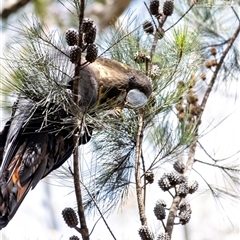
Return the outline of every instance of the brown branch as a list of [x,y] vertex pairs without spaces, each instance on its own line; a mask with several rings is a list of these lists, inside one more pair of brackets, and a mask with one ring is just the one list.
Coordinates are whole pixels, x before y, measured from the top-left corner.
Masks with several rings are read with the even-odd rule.
[[136,146],[135,165],[135,174],[136,190],[137,200],[139,213],[140,219],[142,225],[147,225],[147,221],[145,213],[145,208],[143,198],[141,183],[140,166],[140,161],[142,149],[143,132],[144,110],[145,109],[140,109],[139,111],[138,130],[136,142]]
[[29,0],[17,0],[19,1],[15,1],[11,6],[10,4],[3,7],[2,11],[0,15],[2,19],[7,19],[11,14],[16,12],[17,11],[22,7],[26,5],[26,4],[31,1]]
[[[79,133],[81,130],[81,126],[79,126],[79,121],[77,120],[75,124],[76,129],[80,129],[73,136],[73,143],[75,147],[74,149],[73,158],[74,185],[77,203],[78,213],[80,221],[81,229],[80,227],[80,232],[82,236],[83,240],[89,240],[89,233],[87,225],[84,211],[82,195],[80,183],[79,164],[79,153],[78,149],[79,141]],[[81,59],[81,52],[80,54],[79,61],[77,65],[76,63],[72,89],[73,95],[73,99],[76,105],[78,106],[79,98],[79,83],[80,79]],[[84,8],[85,4],[84,0],[81,0],[79,8],[79,29],[81,28],[82,18],[83,20]],[[83,33],[79,32],[79,39],[82,39],[82,34]],[[81,119],[80,125],[82,125],[83,119]],[[79,44],[81,43],[80,41]]]
[[[234,42],[239,34],[240,30],[240,23],[239,26],[230,40],[227,47],[223,53],[217,66],[214,72],[210,82],[203,98],[203,100],[201,104],[201,112],[198,119],[201,120],[202,115],[211,92],[218,74],[223,64],[225,58],[227,54],[231,48]],[[166,230],[170,237],[172,234],[174,223],[175,218],[177,213],[178,207],[182,199],[182,198],[176,195],[173,200],[169,213],[167,221]],[[190,144],[189,148],[189,152],[187,161],[184,173],[185,176],[189,176],[190,173],[193,167],[194,162],[195,160],[195,156],[197,144],[197,140],[194,141],[194,142]],[[200,125],[200,121],[199,121],[197,125],[196,136],[198,135],[197,130],[198,132],[198,126]]]

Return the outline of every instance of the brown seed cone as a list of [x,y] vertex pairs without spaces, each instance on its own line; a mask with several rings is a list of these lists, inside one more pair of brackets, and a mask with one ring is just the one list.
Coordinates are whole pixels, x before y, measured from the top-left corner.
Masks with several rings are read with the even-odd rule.
[[65,34],[66,41],[69,46],[72,46],[77,45],[78,39],[78,31],[74,29],[68,29]]
[[212,65],[211,61],[207,61],[206,60],[205,65],[207,68],[211,68],[212,66]]
[[203,81],[207,80],[206,79],[206,74],[204,73],[202,73],[201,76],[200,76]]
[[149,34],[153,34],[154,30],[153,24],[149,21],[145,21],[143,24],[143,28],[145,32]]
[[216,56],[217,52],[216,47],[212,46],[214,47],[211,47],[211,51],[210,49],[212,55],[215,56]]
[[142,226],[139,230],[138,232],[140,236],[141,240],[153,240],[153,235],[150,230],[147,226]]
[[173,164],[173,168],[179,173],[182,174],[184,172],[185,166],[182,161],[178,160]]
[[149,9],[152,15],[157,16],[158,16],[159,12],[159,0],[151,0],[150,3]]
[[95,61],[98,55],[98,47],[94,44],[89,44],[87,48],[87,50],[86,57],[85,57],[87,61],[91,63]]
[[75,212],[72,208],[66,208],[62,211],[62,215],[64,219],[64,220],[69,227],[72,228],[77,226],[78,224],[78,220],[77,216]]
[[75,45],[71,47],[70,52],[70,56],[69,54],[70,60],[71,62],[75,64],[77,64],[79,62],[80,58],[81,49],[76,45]]
[[175,106],[175,107],[178,112],[179,113],[183,113],[184,112],[184,108],[182,104],[183,103],[177,103]]
[[87,18],[83,19],[83,20],[81,28],[83,32],[83,33],[87,33],[93,26],[93,20],[89,18]]
[[154,181],[154,173],[150,170],[149,170],[145,173],[145,177],[148,182],[148,183],[152,184]]
[[164,15],[168,16],[172,15],[174,6],[174,4],[172,0],[167,0],[166,2],[165,0],[163,7],[163,11]]
[[69,240],[79,240],[79,237],[78,237],[74,235],[70,237]]
[[162,233],[158,235],[157,240],[170,240],[171,239],[169,235],[167,234],[169,233]]
[[191,95],[193,94],[188,94],[186,100],[187,98],[187,103],[190,104],[196,104],[196,103],[198,100],[198,95],[197,94]]
[[183,121],[185,117],[185,113],[183,111],[182,113],[178,113],[177,116],[180,122],[182,122]]
[[199,112],[199,110],[198,106],[194,104],[190,104],[189,110],[190,114],[195,115],[193,116],[198,116]]
[[94,24],[88,31],[88,32],[84,34],[84,42],[87,43],[93,43],[95,41],[96,37],[96,27]]
[[197,181],[193,181],[191,182],[190,182],[188,187],[189,189],[189,193],[191,194],[195,192],[196,191],[197,191],[199,185]]
[[155,215],[158,220],[162,220],[165,219],[166,215],[166,213],[165,209],[161,203],[157,202],[154,208],[154,210],[153,210]]
[[217,66],[217,61],[218,60],[214,59],[212,60],[211,61],[211,65],[213,66]]

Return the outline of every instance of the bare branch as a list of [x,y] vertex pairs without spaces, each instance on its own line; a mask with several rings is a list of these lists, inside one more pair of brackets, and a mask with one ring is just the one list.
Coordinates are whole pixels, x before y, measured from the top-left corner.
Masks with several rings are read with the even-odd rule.
[[20,9],[20,8],[24,6],[29,2],[31,1],[29,0],[19,0],[17,1],[16,1],[10,5],[6,4],[6,6],[3,6],[3,8],[1,14],[0,13],[1,18],[6,19],[13,13],[14,13]]

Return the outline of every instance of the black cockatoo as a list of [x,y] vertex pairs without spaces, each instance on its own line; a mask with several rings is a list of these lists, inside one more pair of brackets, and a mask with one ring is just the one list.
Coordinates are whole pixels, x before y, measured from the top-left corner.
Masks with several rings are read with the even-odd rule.
[[[7,121],[5,126],[0,135],[0,162],[1,166],[0,175],[0,229],[4,228],[13,217],[29,190],[34,188],[40,180],[59,167],[71,156],[74,147],[73,144],[72,134],[74,130],[71,124],[66,124],[66,119],[71,119],[71,111],[59,107],[57,103],[53,101],[48,105],[36,105],[36,100],[30,97],[20,96],[14,105],[11,118]],[[113,60],[102,58],[98,58],[96,61],[81,69],[79,83],[79,110],[85,113],[91,110],[91,114],[103,105],[108,109],[112,109],[117,106],[123,107],[126,106],[134,108],[141,107],[145,105],[152,91],[150,79],[140,72],[128,66]],[[90,139],[94,126],[87,123],[83,128],[82,134],[80,135],[79,144],[86,144]],[[45,108],[51,109],[51,114],[47,116]]]

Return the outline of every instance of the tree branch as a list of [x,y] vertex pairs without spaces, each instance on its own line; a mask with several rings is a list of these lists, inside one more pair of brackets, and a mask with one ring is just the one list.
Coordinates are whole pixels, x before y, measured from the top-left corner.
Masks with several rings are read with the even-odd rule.
[[136,146],[135,165],[135,173],[136,191],[137,199],[139,212],[141,224],[143,225],[147,225],[147,221],[145,213],[145,208],[143,199],[141,183],[140,166],[140,162],[142,145],[143,135],[143,131],[144,111],[145,110],[141,109],[139,111],[138,130],[136,142]]
[[31,1],[29,0],[17,0],[19,1],[15,1],[11,6],[10,4],[3,7],[2,11],[0,15],[2,19],[7,19],[11,14],[16,12],[17,11],[22,7],[26,5],[26,4]]

